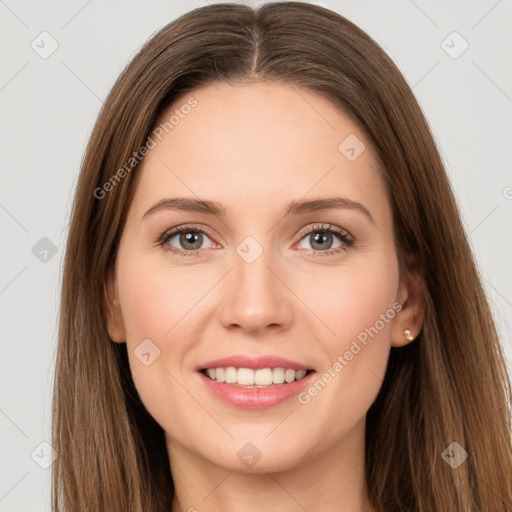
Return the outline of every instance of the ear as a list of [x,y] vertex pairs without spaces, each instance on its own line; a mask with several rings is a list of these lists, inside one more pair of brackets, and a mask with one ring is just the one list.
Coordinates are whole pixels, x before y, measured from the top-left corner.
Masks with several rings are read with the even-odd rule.
[[402,309],[398,312],[393,323],[391,338],[391,345],[395,347],[401,347],[410,343],[418,336],[423,324],[425,309],[424,291],[423,282],[417,270],[417,266],[414,259],[410,259],[404,274],[401,278],[396,300],[402,305]]
[[119,301],[117,297],[117,288],[114,268],[108,272],[105,285],[104,304],[107,320],[107,330],[111,340],[118,343],[122,343],[126,341],[126,335],[122,316]]

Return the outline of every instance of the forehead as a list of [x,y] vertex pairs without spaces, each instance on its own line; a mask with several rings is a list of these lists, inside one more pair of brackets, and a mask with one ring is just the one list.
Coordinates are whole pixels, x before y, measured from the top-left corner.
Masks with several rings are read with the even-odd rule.
[[384,215],[388,207],[385,188],[374,152],[364,134],[354,122],[324,97],[293,85],[265,82],[256,84],[233,85],[217,83],[193,91],[177,100],[162,113],[152,132],[155,145],[146,156],[137,171],[134,207],[140,210],[163,197],[180,195],[216,199],[240,215],[246,211],[259,211],[308,196],[343,195],[357,201],[374,203],[373,209],[381,209]]

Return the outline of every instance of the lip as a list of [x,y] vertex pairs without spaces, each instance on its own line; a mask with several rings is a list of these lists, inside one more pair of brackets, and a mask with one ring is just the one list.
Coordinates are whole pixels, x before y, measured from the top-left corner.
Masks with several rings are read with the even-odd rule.
[[241,354],[225,357],[207,362],[195,369],[199,371],[210,368],[224,368],[228,367],[257,369],[282,367],[286,369],[303,370],[311,370],[312,368],[304,365],[292,360],[272,355],[267,355],[256,357]]
[[274,384],[264,388],[253,388],[237,386],[232,384],[220,383],[211,379],[199,370],[197,374],[209,391],[216,397],[224,402],[242,409],[263,409],[275,406],[298,394],[310,385],[317,372],[312,371],[300,380],[290,383],[278,384]]

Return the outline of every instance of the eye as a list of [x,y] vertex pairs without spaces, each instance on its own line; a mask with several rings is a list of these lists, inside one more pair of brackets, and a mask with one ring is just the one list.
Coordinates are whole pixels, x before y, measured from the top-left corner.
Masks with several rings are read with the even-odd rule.
[[200,249],[205,249],[211,247],[212,245],[205,245],[205,242],[210,239],[206,230],[195,226],[184,226],[180,227],[174,228],[163,234],[159,242],[166,249],[181,255],[188,256],[196,256],[199,252]]
[[[297,247],[300,249],[305,249],[313,251],[314,256],[323,255],[321,256],[342,252],[354,244],[354,238],[346,231],[336,226],[328,224],[317,224],[308,228],[300,234],[301,238],[298,243],[305,239],[309,247]],[[339,240],[336,246],[336,238]]]
[[[305,249],[311,251],[313,256],[325,256],[346,251],[348,247],[354,245],[355,239],[345,230],[336,226],[328,224],[316,224],[301,231],[299,245],[304,239],[309,247],[298,247],[299,251]],[[215,244],[211,239],[212,236],[207,229],[196,226],[178,226],[167,231],[158,239],[158,243],[165,249],[182,256],[200,256],[201,250],[213,247]]]

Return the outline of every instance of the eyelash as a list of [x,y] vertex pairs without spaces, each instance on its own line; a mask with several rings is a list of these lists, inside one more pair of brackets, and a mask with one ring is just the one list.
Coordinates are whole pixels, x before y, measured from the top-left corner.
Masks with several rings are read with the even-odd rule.
[[[322,251],[310,249],[313,256],[326,256],[346,251],[348,247],[352,247],[356,240],[346,231],[332,224],[315,224],[300,231],[298,242],[303,239],[306,235],[317,232],[328,233],[332,233],[338,236],[344,245],[342,245],[336,248]],[[193,251],[187,251],[170,246],[167,242],[177,234],[188,231],[196,231],[207,235],[211,238],[214,238],[211,232],[205,228],[192,225],[187,225],[176,227],[169,230],[164,233],[158,238],[157,243],[165,249],[182,256],[196,256],[204,249],[200,249]]]

